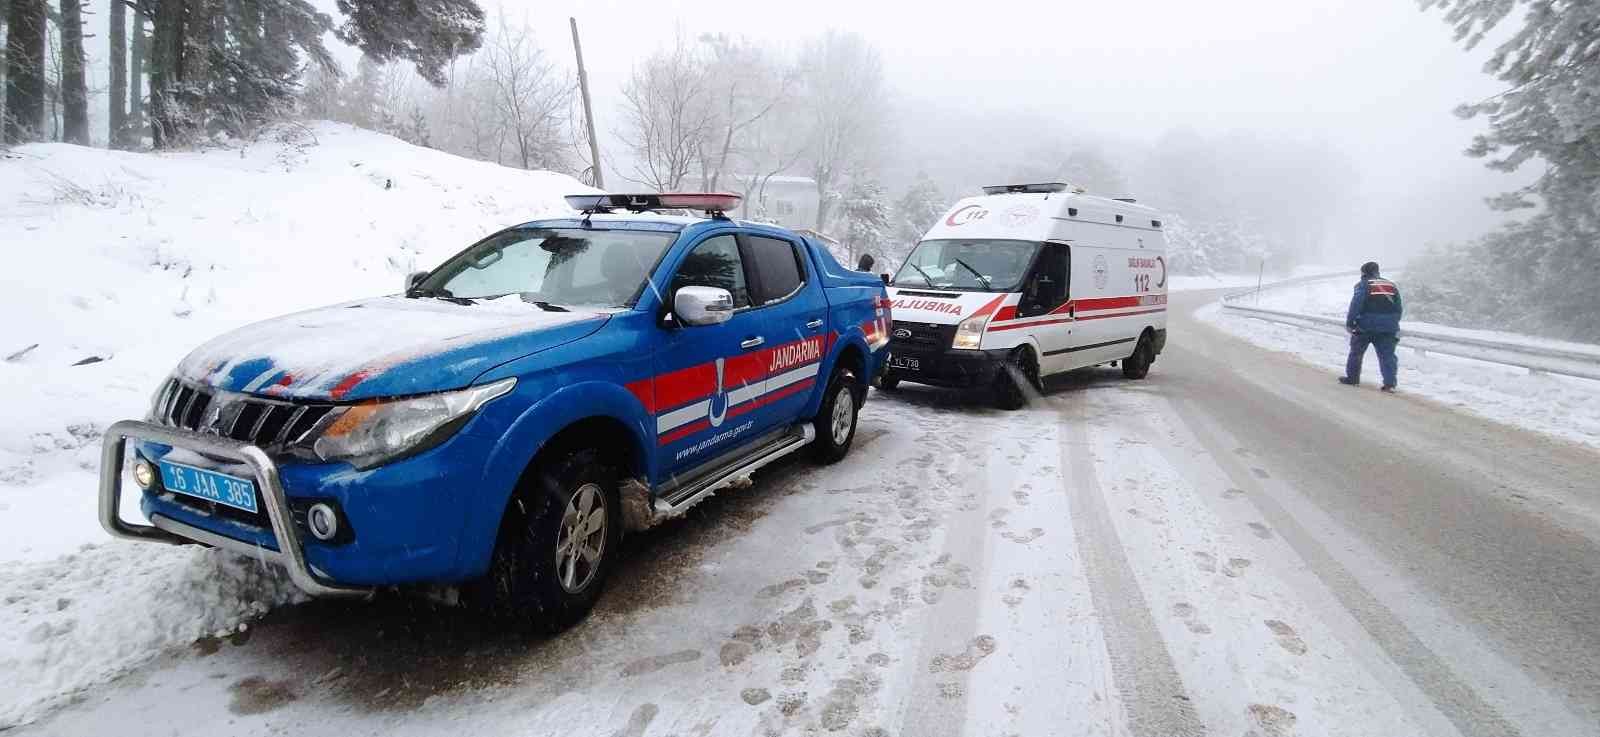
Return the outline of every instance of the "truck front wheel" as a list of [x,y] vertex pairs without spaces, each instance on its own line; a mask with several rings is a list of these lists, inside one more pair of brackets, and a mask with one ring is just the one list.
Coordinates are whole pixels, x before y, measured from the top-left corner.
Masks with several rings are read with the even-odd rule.
[[488,601],[495,613],[551,633],[566,629],[581,620],[592,609],[603,588],[619,546],[622,522],[616,470],[604,463],[594,449],[585,449],[560,453],[554,463],[527,476],[505,513],[487,581]]
[[830,379],[819,412],[812,422],[816,435],[811,445],[812,460],[824,465],[838,462],[848,453],[855,434],[859,404],[855,376],[847,369],[837,368]]

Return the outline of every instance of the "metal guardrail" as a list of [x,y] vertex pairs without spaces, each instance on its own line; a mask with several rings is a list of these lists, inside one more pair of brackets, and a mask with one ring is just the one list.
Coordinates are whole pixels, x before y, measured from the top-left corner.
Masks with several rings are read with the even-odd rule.
[[[1424,354],[1431,353],[1518,367],[1537,373],[1547,373],[1600,381],[1600,346],[1593,352],[1568,350],[1551,346],[1539,346],[1495,341],[1490,339],[1453,335],[1425,329],[1402,328],[1402,346]],[[1222,299],[1222,306],[1248,317],[1338,335],[1346,335],[1345,322],[1338,318],[1265,308],[1240,304],[1243,298],[1260,295],[1257,289],[1225,295]],[[1306,283],[1340,276],[1336,274],[1302,277],[1263,286],[1260,291]]]

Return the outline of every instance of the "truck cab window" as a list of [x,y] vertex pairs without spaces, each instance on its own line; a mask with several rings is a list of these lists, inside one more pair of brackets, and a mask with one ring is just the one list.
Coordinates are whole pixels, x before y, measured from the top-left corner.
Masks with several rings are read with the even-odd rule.
[[760,305],[782,300],[794,294],[804,283],[804,275],[795,246],[787,241],[761,236],[746,236],[745,241],[747,255],[756,275],[757,293],[754,302]]
[[731,235],[720,235],[711,238],[696,246],[682,261],[671,283],[672,293],[685,286],[705,286],[722,288],[732,293],[735,309],[751,306],[751,297],[746,275],[736,239]]

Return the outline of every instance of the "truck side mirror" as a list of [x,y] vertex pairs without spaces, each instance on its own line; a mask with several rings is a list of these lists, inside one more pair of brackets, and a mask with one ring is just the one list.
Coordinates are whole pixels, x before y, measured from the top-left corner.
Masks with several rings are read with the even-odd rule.
[[686,286],[678,289],[673,300],[673,311],[683,324],[691,326],[713,325],[725,322],[731,318],[734,311],[734,302],[731,293],[727,290],[715,287],[701,286]]
[[405,279],[405,292],[409,293],[422,281],[428,276],[428,272],[425,271],[411,272]]

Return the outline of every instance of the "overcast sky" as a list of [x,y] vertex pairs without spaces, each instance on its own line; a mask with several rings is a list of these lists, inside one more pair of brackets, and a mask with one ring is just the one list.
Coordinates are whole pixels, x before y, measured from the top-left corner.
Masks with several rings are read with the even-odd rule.
[[514,24],[525,20],[552,57],[571,63],[568,15],[579,18],[602,137],[613,128],[622,85],[634,64],[681,29],[689,33],[727,32],[793,51],[804,38],[832,27],[862,33],[882,50],[890,82],[902,106],[926,107],[929,114],[955,107],[1044,112],[1068,129],[1116,139],[1151,140],[1172,128],[1187,127],[1207,134],[1247,130],[1271,136],[1324,141],[1355,163],[1354,200],[1362,205],[1348,237],[1383,240],[1385,249],[1433,239],[1460,239],[1482,232],[1493,220],[1480,198],[1512,186],[1514,180],[1460,154],[1483,122],[1457,120],[1450,112],[1459,102],[1484,98],[1501,87],[1480,69],[1488,47],[1468,55],[1455,43],[1437,11],[1425,13],[1408,0],[1269,0],[980,3],[927,1],[903,4],[845,0],[769,3],[686,0],[604,0],[571,2],[482,0],[491,18],[502,9]]

